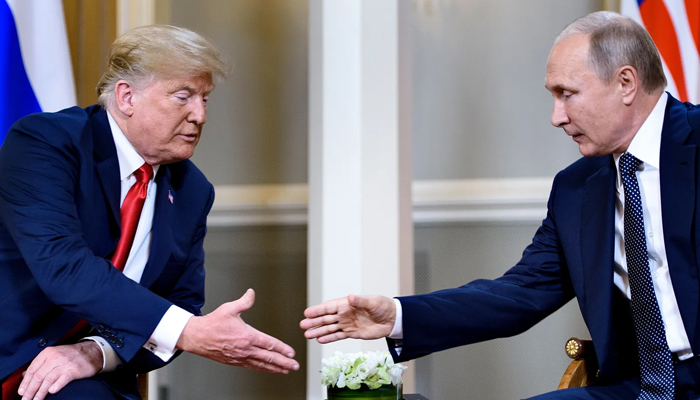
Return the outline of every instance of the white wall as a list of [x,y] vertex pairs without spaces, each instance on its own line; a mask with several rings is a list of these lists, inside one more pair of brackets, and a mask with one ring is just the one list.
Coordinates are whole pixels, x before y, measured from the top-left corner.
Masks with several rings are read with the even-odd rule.
[[[423,180],[479,178],[550,177],[578,157],[577,147],[548,123],[552,100],[544,87],[545,62],[555,34],[575,18],[603,7],[603,0],[410,0],[413,8],[413,178]],[[169,0],[169,22],[197,30],[212,38],[234,62],[232,77],[214,91],[203,138],[193,159],[216,185],[307,183],[308,85],[308,0]],[[567,335],[585,335],[576,307],[572,304],[523,337],[490,342],[429,356],[417,363],[417,388],[431,399],[461,398],[502,399],[522,397],[555,388],[566,362],[562,348]],[[264,306],[250,313],[253,321],[293,340],[298,354],[302,354],[304,342],[294,315],[305,301],[306,287],[293,287],[299,294],[285,318],[276,319],[273,309],[287,300],[277,290],[289,277],[273,271],[287,271],[305,257],[306,231],[273,226],[266,231],[217,229],[207,241],[209,277],[209,309],[249,285],[260,285],[268,296]],[[512,265],[534,232],[536,223],[506,227],[501,224],[476,226],[472,224],[420,226],[416,229],[416,290],[427,291],[481,277],[496,277]],[[282,379],[221,366],[208,361],[185,359],[176,361],[177,371],[167,376],[173,398],[206,398],[277,399],[283,389],[290,389],[286,398],[303,398],[306,375],[300,372]],[[527,345],[527,358],[537,358],[534,365],[515,350]],[[293,264],[283,261],[292,254]]]

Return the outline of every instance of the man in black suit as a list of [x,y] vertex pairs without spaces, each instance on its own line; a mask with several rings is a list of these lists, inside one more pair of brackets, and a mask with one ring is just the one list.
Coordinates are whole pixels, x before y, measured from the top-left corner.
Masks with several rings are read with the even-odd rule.
[[[203,317],[200,311],[204,301],[204,240],[207,216],[214,199],[214,188],[190,160],[206,120],[206,104],[216,81],[229,71],[218,49],[197,33],[168,25],[137,28],[116,40],[111,47],[108,69],[98,84],[99,105],[31,115],[12,126],[0,150],[0,307],[4,312],[0,325],[0,376],[5,400],[15,397],[17,392],[25,399],[138,399],[135,375],[163,366],[183,350],[228,364],[269,372],[285,373],[299,368],[292,347],[245,324],[239,315],[254,304],[253,291]],[[94,333],[73,335],[68,333],[82,320],[93,328]]]
[[575,297],[593,339],[600,369],[595,386],[543,394],[536,399],[696,399],[700,394],[700,369],[695,351],[700,350],[700,328],[698,324],[700,245],[700,198],[697,194],[700,172],[697,147],[700,142],[700,109],[690,104],[682,104],[664,91],[666,83],[659,54],[647,32],[632,20],[612,12],[597,12],[576,20],[559,34],[549,56],[545,86],[553,94],[554,106],[551,122],[575,140],[583,157],[556,175],[548,203],[548,213],[519,263],[496,280],[478,280],[453,289],[395,299],[378,296],[354,296],[330,301],[307,309],[301,327],[307,330],[305,336],[326,343],[347,338],[373,339],[387,336],[391,353],[398,362],[454,347],[523,332]]

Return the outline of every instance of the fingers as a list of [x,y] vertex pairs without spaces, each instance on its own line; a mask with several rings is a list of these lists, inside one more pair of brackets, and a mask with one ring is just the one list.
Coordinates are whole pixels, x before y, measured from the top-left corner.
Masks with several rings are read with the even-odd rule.
[[341,305],[348,303],[348,298],[340,298],[333,300],[327,301],[318,305],[307,308],[304,312],[304,316],[308,318],[314,318],[319,317],[325,315],[329,315],[336,314]]
[[68,375],[67,374],[63,374],[57,379],[55,383],[48,388],[48,393],[52,394],[56,394],[57,393],[62,389],[69,383],[73,381],[74,379]]
[[346,339],[351,337],[349,334],[341,330],[340,330],[333,333],[318,337],[317,340],[320,344],[325,344],[330,343],[341,340]]
[[49,362],[45,352],[41,354],[31,363],[26,372],[18,390],[23,400],[29,400],[34,399],[39,400],[43,400],[51,388],[58,379],[59,372],[55,368],[56,366]]
[[32,362],[25,373],[18,392],[24,400],[43,400],[49,393],[55,394],[73,380],[94,376],[102,366],[102,354],[98,346],[93,342],[82,342],[75,344],[45,348]]
[[290,366],[295,365],[299,365],[292,359],[295,355],[295,352],[293,348],[276,338],[256,330],[255,328],[250,327],[256,334],[256,335],[252,342],[253,346],[274,354],[278,354],[284,357],[293,363],[285,363]]
[[270,372],[285,373],[289,371],[295,371],[299,369],[299,364],[294,360],[282,354],[260,348],[252,348],[248,357],[244,362],[243,366],[251,365],[255,367],[256,370],[264,370],[264,372]]
[[265,363],[261,361],[254,361],[252,360],[241,364],[242,367],[253,370],[268,373],[273,373],[288,374],[289,370],[284,369],[274,365]]
[[336,314],[331,315],[326,315],[316,318],[309,319],[309,318],[305,319],[300,322],[300,328],[307,330],[327,325],[337,324],[339,320],[339,316]]
[[242,366],[264,372],[282,373],[286,373],[291,370],[295,371],[299,369],[299,364],[292,358],[296,355],[294,349],[280,340],[261,332],[254,328],[249,326],[249,328],[253,333],[254,337],[251,341],[251,347],[248,355],[243,362]]
[[340,330],[339,324],[335,323],[329,323],[327,324],[323,323],[321,324],[313,325],[313,327],[304,332],[304,336],[308,339],[313,339],[317,338],[322,337]]
[[35,358],[27,369],[24,374],[18,390],[19,395],[32,400],[40,387],[44,377],[39,372],[44,363],[43,351]]
[[339,324],[329,325],[323,326],[306,331],[303,335],[308,339],[317,339],[318,343],[325,344],[349,338],[359,338],[355,332],[346,332],[341,329]]
[[[55,367],[51,369],[44,368],[33,374],[33,377],[24,393],[22,400],[43,400],[49,393],[54,394],[60,391],[67,384],[75,379],[72,375],[73,370],[65,370]],[[44,364],[44,367],[49,367],[48,363]]]

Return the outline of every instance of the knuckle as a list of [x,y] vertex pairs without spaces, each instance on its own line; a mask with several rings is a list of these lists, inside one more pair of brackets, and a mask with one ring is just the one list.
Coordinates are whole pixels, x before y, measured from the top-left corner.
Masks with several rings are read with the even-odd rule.
[[44,355],[48,357],[53,357],[60,353],[58,352],[57,347],[48,347],[41,351],[41,353]]

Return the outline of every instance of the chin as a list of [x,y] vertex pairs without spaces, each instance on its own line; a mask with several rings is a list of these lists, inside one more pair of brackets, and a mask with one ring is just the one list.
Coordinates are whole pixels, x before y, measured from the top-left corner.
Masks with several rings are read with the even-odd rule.
[[588,146],[580,145],[579,147],[579,151],[583,157],[593,157],[598,155],[596,149],[592,149],[587,147]]
[[604,156],[612,153],[608,152],[602,151],[599,149],[588,149],[580,148],[580,153],[585,157],[597,157]]

